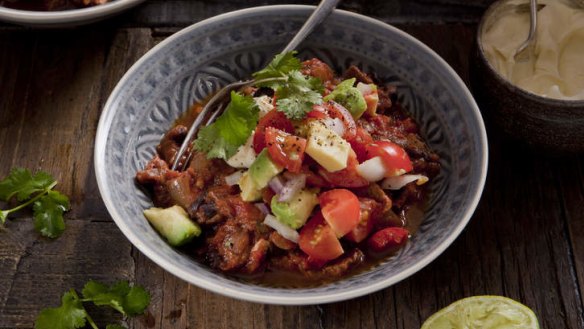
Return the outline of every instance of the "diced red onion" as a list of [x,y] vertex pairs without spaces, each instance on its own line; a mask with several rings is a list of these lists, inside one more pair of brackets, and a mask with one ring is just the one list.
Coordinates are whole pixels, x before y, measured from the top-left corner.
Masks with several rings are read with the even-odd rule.
[[268,184],[271,189],[277,194],[280,193],[283,188],[285,183],[284,179],[280,176],[278,175],[271,179]]
[[265,204],[261,202],[257,202],[259,203],[254,203],[254,207],[255,205],[262,213],[266,215],[270,214],[270,211],[266,204]]
[[232,186],[238,184],[239,181],[243,174],[243,171],[239,170],[241,171],[236,171],[233,173],[227,176],[225,176],[225,181],[227,185]]
[[398,190],[410,183],[416,181],[416,185],[422,185],[427,182],[428,182],[429,178],[423,175],[415,174],[408,174],[392,177],[387,178],[381,182],[380,186],[384,189],[394,190]]
[[302,174],[297,174],[290,178],[284,185],[279,194],[278,201],[283,202],[287,202],[291,200],[301,189],[305,187],[306,181],[306,175]]
[[345,127],[341,119],[337,118],[331,118],[327,117],[327,118],[321,120],[327,128],[335,132],[338,136],[343,136],[345,132]]
[[375,182],[380,180],[384,178],[386,171],[381,157],[378,156],[365,161],[357,166],[357,170],[358,174],[370,182]]
[[297,244],[299,237],[298,232],[290,227],[280,222],[274,215],[268,214],[264,220],[264,224],[272,228],[278,232],[281,236]]

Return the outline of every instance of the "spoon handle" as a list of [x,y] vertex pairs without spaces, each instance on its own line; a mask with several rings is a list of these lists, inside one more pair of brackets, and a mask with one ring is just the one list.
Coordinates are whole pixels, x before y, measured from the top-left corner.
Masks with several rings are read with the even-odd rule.
[[294,37],[288,44],[281,52],[284,53],[296,49],[299,44],[327,17],[328,17],[337,5],[340,0],[322,0],[318,6],[301,28]]

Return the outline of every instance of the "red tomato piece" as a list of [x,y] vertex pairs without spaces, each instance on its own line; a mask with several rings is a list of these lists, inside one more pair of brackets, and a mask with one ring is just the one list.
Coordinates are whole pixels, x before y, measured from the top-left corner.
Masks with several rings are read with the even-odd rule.
[[338,257],[344,253],[343,249],[333,230],[327,223],[320,212],[319,212],[310,219],[302,228],[300,232],[298,244],[301,250],[311,258],[315,260],[329,261]]
[[389,227],[381,230],[375,233],[371,236],[367,242],[367,244],[371,251],[378,253],[384,253],[394,251],[398,248],[403,246],[408,240],[409,236],[409,232],[407,229],[399,227]]
[[353,230],[359,224],[360,218],[360,204],[356,195],[352,192],[346,189],[333,189],[320,194],[319,199],[322,214],[326,221],[335,233],[338,238],[342,237]]
[[392,142],[383,140],[381,141],[376,141],[366,146],[367,156],[368,159],[378,156],[382,158],[386,171],[386,177],[398,176],[413,170],[413,165],[406,151],[402,147]]
[[289,170],[291,172],[296,173],[300,172],[304,156],[306,145],[306,139],[292,135],[273,127],[267,127],[265,130],[265,141],[269,153],[273,161]]
[[360,219],[358,224],[352,231],[345,235],[345,238],[356,243],[363,241],[370,235],[373,230],[375,226],[374,217],[374,212],[379,204],[374,200],[366,198],[359,198],[360,206]]
[[281,112],[274,109],[266,114],[265,116],[260,119],[256,127],[253,140],[253,147],[257,155],[266,147],[265,136],[265,129],[268,127],[273,127],[281,130],[288,133],[294,133],[294,127],[291,121]]
[[328,117],[328,115],[326,109],[321,105],[314,105],[312,110],[311,111],[307,113],[306,117],[308,118],[319,119],[324,119]]
[[324,104],[328,114],[332,118],[336,118],[340,119],[343,123],[345,131],[342,137],[347,140],[350,140],[354,138],[356,134],[356,124],[350,112],[345,108],[341,105],[333,101],[330,101]]
[[319,167],[318,171],[319,175],[333,187],[343,187],[352,188],[368,186],[369,182],[364,178],[359,175],[356,168],[359,164],[355,152],[351,150],[347,162],[347,166],[346,168],[332,173],[321,167]]
[[348,140],[356,154],[357,158],[360,163],[367,160],[367,153],[366,146],[374,142],[373,138],[371,136],[368,131],[361,127],[356,127],[356,135],[354,139]]

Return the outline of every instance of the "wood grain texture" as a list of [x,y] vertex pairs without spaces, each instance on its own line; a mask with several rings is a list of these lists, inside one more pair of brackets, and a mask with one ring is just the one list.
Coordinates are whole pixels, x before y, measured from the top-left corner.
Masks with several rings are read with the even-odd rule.
[[[108,96],[118,81],[134,62],[157,43],[186,25],[219,13],[254,5],[284,3],[284,1],[233,0],[225,1],[154,0],[112,20],[83,28],[44,31],[7,27],[0,29],[0,150],[0,176],[4,176],[14,165],[48,171],[61,181],[57,188],[72,197],[72,211],[66,215],[68,227],[63,237],[54,241],[41,238],[33,231],[30,213],[20,213],[0,231],[0,328],[32,328],[34,319],[41,308],[56,306],[62,293],[71,288],[80,289],[87,280],[96,279],[109,282],[125,278],[144,286],[151,292],[152,300],[146,315],[126,321],[129,328],[360,328],[406,329],[418,328],[426,318],[444,306],[467,296],[489,294],[508,296],[526,304],[536,312],[544,329],[584,329],[584,156],[549,158],[526,149],[503,138],[496,128],[489,125],[490,154],[489,173],[482,199],[470,223],[453,245],[428,266],[409,278],[387,289],[349,301],[315,306],[274,306],[240,301],[218,295],[188,284],[165,271],[132,247],[112,221],[99,195],[93,169],[93,142],[99,116]],[[391,22],[428,45],[448,62],[465,81],[469,81],[469,56],[478,17],[490,1],[436,0],[395,1],[345,0],[343,7]],[[120,317],[108,311],[91,308],[101,326]],[[308,5],[317,1],[299,1]]]

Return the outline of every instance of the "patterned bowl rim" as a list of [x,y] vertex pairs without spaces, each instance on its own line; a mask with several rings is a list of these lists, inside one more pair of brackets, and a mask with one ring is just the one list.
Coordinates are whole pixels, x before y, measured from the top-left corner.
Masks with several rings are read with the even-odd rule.
[[340,301],[354,298],[372,293],[395,284],[412,275],[426,266],[441,254],[460,234],[471,218],[478,204],[485,184],[488,161],[488,150],[486,130],[478,106],[469,90],[455,71],[436,53],[420,41],[406,33],[390,25],[375,19],[359,14],[337,9],[334,14],[350,18],[388,30],[413,43],[427,53],[434,61],[443,66],[454,80],[462,95],[472,105],[468,110],[468,114],[477,124],[479,131],[474,132],[478,135],[482,159],[478,173],[480,177],[471,199],[457,226],[434,250],[419,260],[415,264],[394,276],[357,289],[350,289],[343,291],[333,291],[313,297],[309,293],[295,294],[279,293],[269,294],[239,290],[221,285],[205,278],[196,276],[191,272],[173,263],[171,259],[159,258],[151,247],[143,243],[140,238],[124,220],[110,196],[110,188],[107,183],[104,154],[110,130],[116,110],[114,106],[115,99],[130,79],[142,66],[146,61],[179,38],[208,24],[229,20],[240,15],[269,13],[275,11],[313,11],[316,6],[304,5],[273,5],[248,8],[226,13],[203,20],[179,31],[152,48],[135,63],[120,80],[105,104],[98,126],[94,151],[94,164],[99,191],[112,218],[129,241],[145,255],[162,268],[185,281],[207,290],[229,297],[253,302],[284,305],[310,305]]

